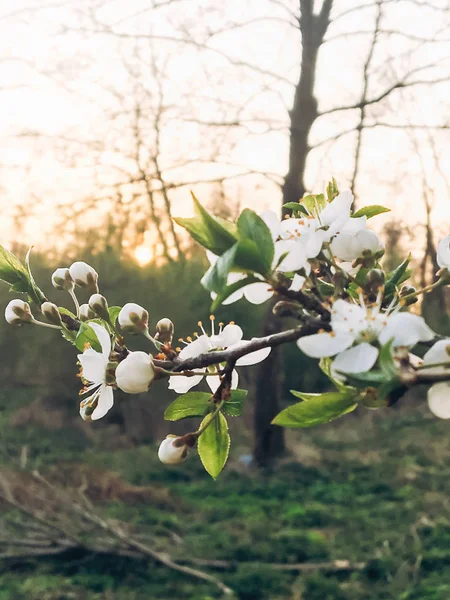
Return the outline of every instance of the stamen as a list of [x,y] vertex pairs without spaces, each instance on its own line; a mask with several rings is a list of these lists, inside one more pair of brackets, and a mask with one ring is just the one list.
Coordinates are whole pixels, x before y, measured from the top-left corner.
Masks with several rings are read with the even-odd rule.
[[215,317],[214,315],[210,315],[211,328],[212,336],[216,335],[215,334],[215,327],[214,325],[215,321]]
[[186,338],[188,343],[191,343],[193,340],[191,336],[189,336]]

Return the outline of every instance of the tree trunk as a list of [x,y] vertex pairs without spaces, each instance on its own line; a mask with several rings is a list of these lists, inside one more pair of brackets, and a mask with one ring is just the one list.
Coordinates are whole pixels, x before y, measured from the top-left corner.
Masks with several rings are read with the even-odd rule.
[[[283,189],[283,204],[290,202],[297,202],[305,195],[305,175],[307,158],[310,148],[308,144],[309,133],[318,115],[317,100],[314,94],[314,88],[318,54],[328,27],[332,4],[332,0],[325,0],[321,12],[317,15],[313,13],[313,0],[300,0],[300,28],[302,36],[302,53],[301,72],[296,87],[293,106],[290,112],[290,143],[289,166]],[[254,419],[254,456],[257,465],[264,468],[269,466],[276,459],[285,453],[284,429],[271,425],[272,418],[280,411],[282,391],[282,348],[275,348],[259,368],[257,377]],[[276,299],[270,305],[267,313],[263,335],[271,334],[281,330],[280,319],[274,316],[272,310]]]

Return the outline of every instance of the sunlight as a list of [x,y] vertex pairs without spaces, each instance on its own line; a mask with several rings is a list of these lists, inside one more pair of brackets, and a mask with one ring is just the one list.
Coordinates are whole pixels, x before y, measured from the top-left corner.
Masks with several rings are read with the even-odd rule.
[[152,261],[153,255],[152,251],[149,247],[144,245],[141,245],[136,247],[134,254],[136,260],[138,264],[142,267],[146,265]]

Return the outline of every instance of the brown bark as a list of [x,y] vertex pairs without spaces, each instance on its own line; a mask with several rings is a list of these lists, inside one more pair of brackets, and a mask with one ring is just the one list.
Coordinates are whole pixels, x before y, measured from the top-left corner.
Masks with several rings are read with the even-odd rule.
[[[293,106],[290,112],[290,143],[289,166],[283,189],[283,203],[296,202],[304,196],[306,190],[305,181],[306,162],[310,149],[308,141],[309,134],[314,123],[318,116],[318,103],[314,91],[318,54],[328,27],[333,0],[325,0],[319,14],[313,14],[313,0],[300,0],[300,17],[299,22],[302,39],[302,48],[301,71],[296,87]],[[254,455],[257,466],[267,467],[277,458],[285,454],[284,429],[269,424],[280,409],[282,390],[282,363],[281,348],[275,348],[266,360],[262,363],[257,375],[254,420]],[[268,309],[263,335],[268,335],[280,331],[280,320],[272,314],[273,302]]]

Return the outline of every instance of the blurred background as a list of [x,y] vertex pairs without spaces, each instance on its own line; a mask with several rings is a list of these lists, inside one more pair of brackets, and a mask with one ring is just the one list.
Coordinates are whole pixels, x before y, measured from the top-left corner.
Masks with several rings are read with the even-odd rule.
[[[1,243],[23,258],[32,244],[35,279],[54,302],[71,308],[64,295],[51,289],[50,274],[57,268],[84,259],[100,273],[100,288],[112,306],[134,301],[148,308],[152,324],[167,316],[176,323],[176,337],[192,334],[199,319],[208,320],[210,300],[199,282],[208,264],[203,253],[170,218],[193,214],[189,189],[215,214],[232,219],[244,208],[281,210],[283,202],[296,201],[308,191],[321,192],[332,177],[355,194],[355,206],[383,204],[392,212],[374,221],[386,244],[386,264],[392,269],[411,251],[415,268],[414,284],[422,286],[434,281],[436,242],[449,233],[450,207],[450,9],[447,0],[242,0],[225,3],[214,0],[0,0],[0,109]],[[0,600],[208,600],[225,596],[227,585],[241,600],[448,600],[450,593],[449,425],[434,418],[426,408],[426,390],[414,391],[389,410],[361,411],[314,430],[288,432],[269,426],[273,415],[293,400],[288,390],[321,391],[327,386],[315,363],[288,346],[258,367],[242,371],[241,386],[250,389],[244,417],[231,422],[232,446],[229,463],[217,483],[204,472],[195,453],[181,467],[165,468],[156,459],[157,446],[166,434],[188,431],[193,424],[163,422],[164,409],[175,395],[160,384],[144,397],[119,397],[114,409],[100,422],[86,424],[79,418],[75,350],[51,332],[0,325]],[[217,317],[241,324],[247,337],[277,330],[269,309],[240,302],[219,311]],[[449,334],[448,298],[440,288],[417,307],[432,327]],[[2,307],[12,298],[5,285],[0,291]]]

